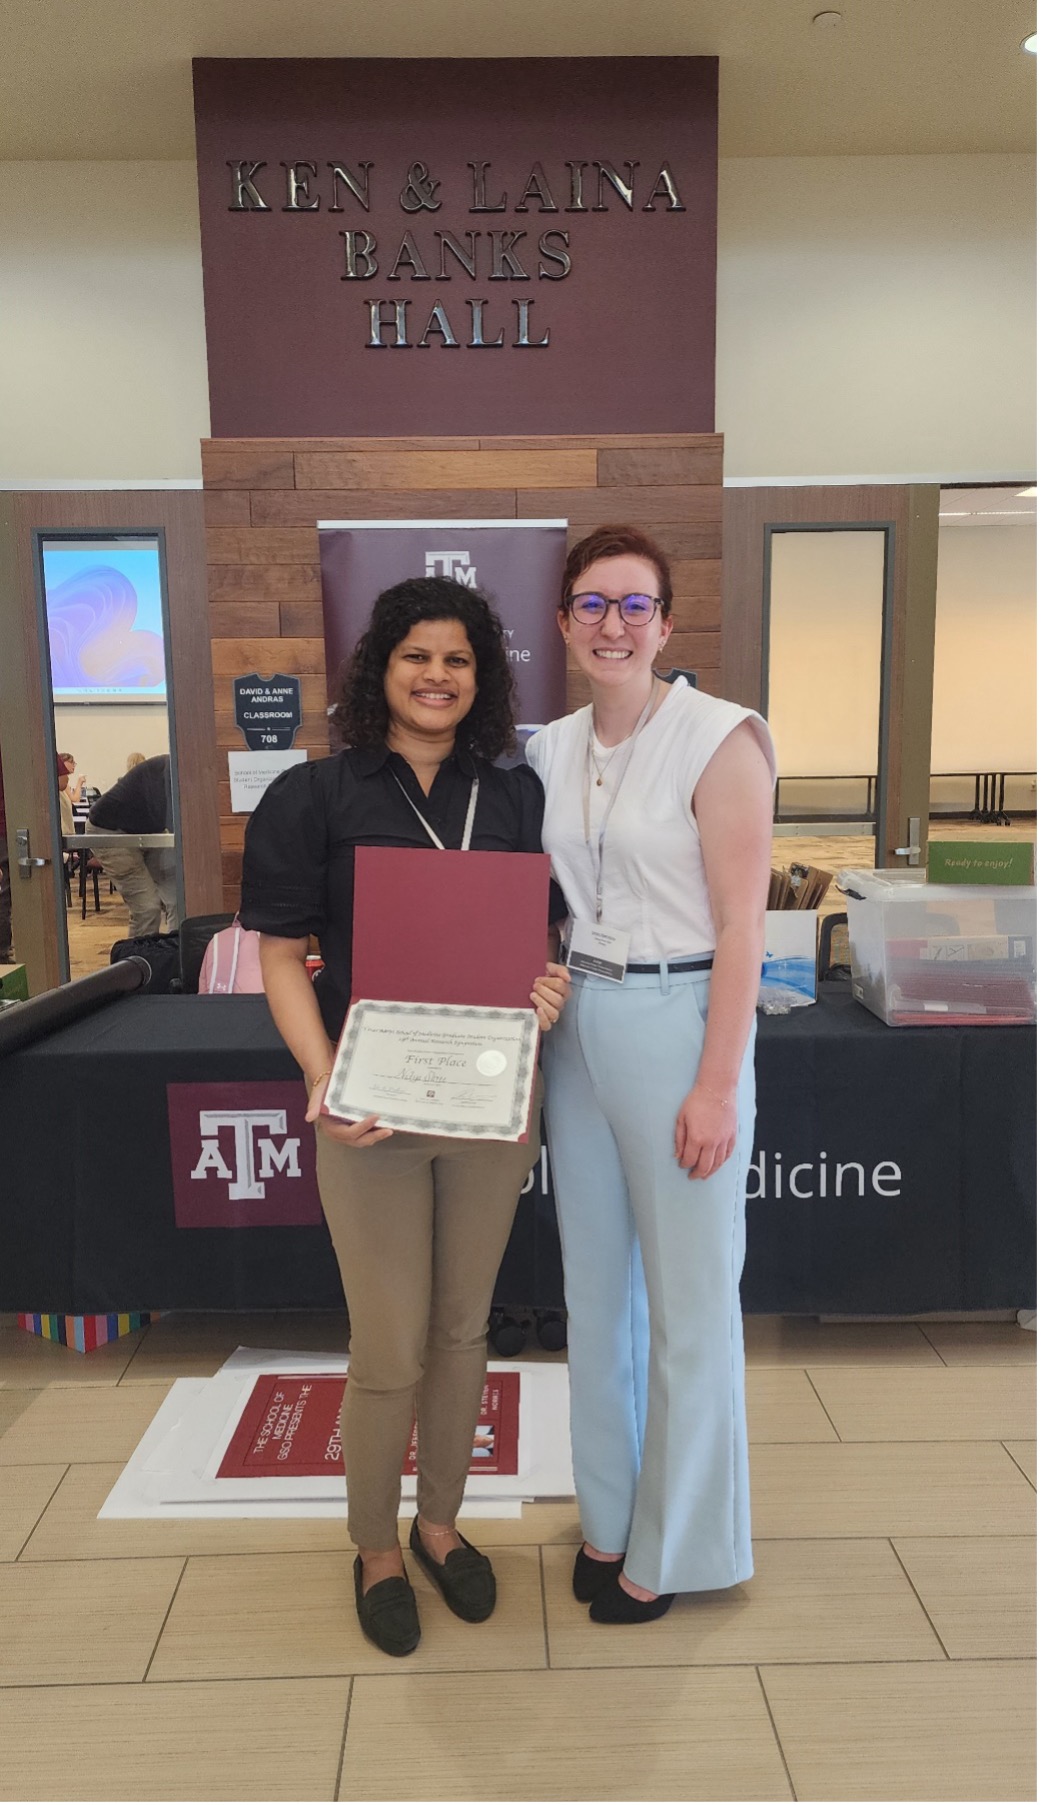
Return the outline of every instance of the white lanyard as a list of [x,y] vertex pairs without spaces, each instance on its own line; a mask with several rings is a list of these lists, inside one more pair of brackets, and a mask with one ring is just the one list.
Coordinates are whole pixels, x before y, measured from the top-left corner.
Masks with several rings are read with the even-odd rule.
[[602,923],[604,852],[607,823],[621,788],[634,752],[637,739],[651,716],[656,696],[653,680],[651,693],[629,740],[627,751],[619,771],[618,780],[608,801],[600,823],[598,839],[595,850],[591,841],[590,813],[591,773],[593,762],[593,715],[591,707],[590,713],[583,787],[583,824],[586,843],[589,848],[594,868],[595,886],[596,922]]
[[[468,808],[460,850],[464,852],[469,850],[470,846],[479,790],[479,777],[475,775],[472,781]],[[446,850],[445,845],[408,793],[395,772],[391,772],[392,776],[436,848],[440,850]]]

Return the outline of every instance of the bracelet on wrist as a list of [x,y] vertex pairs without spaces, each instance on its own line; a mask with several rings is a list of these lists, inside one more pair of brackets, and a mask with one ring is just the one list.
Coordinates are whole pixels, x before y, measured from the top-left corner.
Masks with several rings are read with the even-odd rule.
[[319,1084],[325,1079],[331,1076],[331,1068],[319,1074],[309,1086],[309,1096],[313,1095]]

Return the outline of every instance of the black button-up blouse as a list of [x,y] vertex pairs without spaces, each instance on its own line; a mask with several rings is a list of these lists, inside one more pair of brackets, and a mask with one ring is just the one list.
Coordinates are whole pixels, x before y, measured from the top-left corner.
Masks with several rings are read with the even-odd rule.
[[[449,850],[461,844],[474,774],[481,778],[471,846],[476,851],[540,852],[544,799],[539,777],[526,765],[503,770],[458,748],[441,766],[426,797],[412,769],[400,755],[385,748],[348,750],[290,768],[271,783],[250,819],[245,838],[240,918],[244,927],[288,939],[317,935],[325,965],[315,985],[327,1033],[337,1040],[350,1000],[355,846],[419,848],[438,854],[400,787],[400,783]],[[560,921],[567,911],[556,885],[551,887],[549,920]]]

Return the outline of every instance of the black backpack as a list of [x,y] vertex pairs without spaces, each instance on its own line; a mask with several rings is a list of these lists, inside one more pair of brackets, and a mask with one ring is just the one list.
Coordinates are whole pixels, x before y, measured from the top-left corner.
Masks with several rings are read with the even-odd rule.
[[143,959],[150,967],[151,979],[141,988],[149,994],[166,994],[181,990],[179,935],[174,932],[149,935],[117,941],[111,948],[110,963],[114,964],[133,956]]

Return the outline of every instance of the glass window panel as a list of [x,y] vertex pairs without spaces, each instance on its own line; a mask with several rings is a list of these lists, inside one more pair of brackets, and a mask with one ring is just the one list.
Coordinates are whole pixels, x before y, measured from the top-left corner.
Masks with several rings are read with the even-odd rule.
[[61,847],[69,975],[76,978],[106,962],[112,942],[130,936],[174,929],[178,921],[178,856],[174,844],[137,846],[136,834],[172,835],[176,814],[169,773],[152,774],[114,809],[128,845],[99,842],[88,818],[89,807],[143,761],[170,757],[171,741],[168,706],[162,549],[157,535],[44,535],[39,540],[46,650],[50,665],[58,792],[55,799]]
[[1036,767],[1036,546],[1034,521],[1025,516],[1022,523],[997,512],[1002,493],[997,491],[993,514],[970,515],[947,523],[941,515],[939,536],[931,765],[933,773],[1033,771]]
[[770,539],[768,711],[782,777],[866,777],[877,776],[885,567],[885,533],[874,530],[773,530]]

